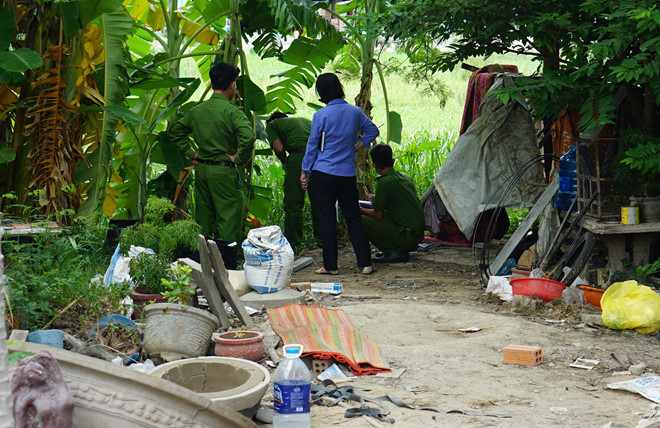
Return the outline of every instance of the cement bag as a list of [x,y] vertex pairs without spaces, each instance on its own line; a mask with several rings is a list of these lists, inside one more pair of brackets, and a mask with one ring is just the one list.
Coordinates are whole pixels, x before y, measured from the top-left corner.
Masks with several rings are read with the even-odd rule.
[[614,329],[633,329],[642,334],[648,334],[660,331],[660,296],[648,286],[640,286],[635,280],[613,283],[606,291],[601,299],[602,319],[605,326]]
[[294,253],[289,243],[283,235],[279,226],[269,226],[251,230],[242,245],[245,260],[244,269],[247,284],[256,291],[260,293],[268,293],[275,292],[287,286],[291,278],[294,258]]

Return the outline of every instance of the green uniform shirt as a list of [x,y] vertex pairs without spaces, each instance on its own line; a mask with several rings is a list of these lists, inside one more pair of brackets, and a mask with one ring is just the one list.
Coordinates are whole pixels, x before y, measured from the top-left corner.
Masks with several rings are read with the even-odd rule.
[[287,152],[302,152],[306,147],[311,130],[311,120],[300,117],[286,117],[273,120],[267,124],[266,130],[268,137],[269,143],[273,143],[274,141],[280,139]]
[[212,161],[229,161],[228,155],[233,155],[238,149],[239,153],[235,160],[236,165],[242,165],[250,159],[255,140],[255,135],[249,120],[240,108],[232,103],[222,94],[214,93],[211,98],[195,106],[178,122],[171,128],[170,133],[173,144],[188,157],[192,159],[195,151],[191,146],[187,137],[192,131],[197,147],[199,148],[198,159]]
[[381,176],[377,180],[376,191],[372,207],[375,211],[379,211],[386,212],[394,223],[407,228],[411,228],[418,234],[423,234],[425,223],[424,215],[422,206],[416,192],[413,179],[406,174],[390,168]]

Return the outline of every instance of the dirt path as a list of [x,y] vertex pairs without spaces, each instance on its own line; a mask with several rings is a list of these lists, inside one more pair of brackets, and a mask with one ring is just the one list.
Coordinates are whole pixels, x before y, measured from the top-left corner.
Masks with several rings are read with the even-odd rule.
[[[340,275],[332,278],[313,274],[313,269],[321,265],[319,250],[308,254],[316,259],[313,265],[294,274],[293,281],[339,281],[345,285],[342,297],[322,296],[316,304],[343,309],[361,332],[377,344],[383,356],[393,369],[406,369],[399,378],[359,377],[350,384],[371,391],[363,393],[371,398],[389,394],[407,403],[447,411],[455,410],[505,415],[510,417],[478,416],[439,413],[390,407],[395,427],[481,427],[485,426],[508,427],[550,426],[599,427],[611,421],[634,427],[643,417],[653,415],[654,403],[633,393],[603,389],[605,384],[640,377],[621,370],[611,353],[626,366],[642,363],[647,365],[646,373],[660,373],[660,341],[657,335],[646,336],[630,331],[613,331],[606,328],[594,328],[579,322],[579,312],[598,312],[592,306],[571,310],[556,304],[545,305],[533,311],[521,312],[485,296],[472,265],[471,248],[443,247],[426,253],[411,253],[410,263],[380,266],[372,277],[356,273],[354,256],[349,248],[341,251],[339,265]],[[540,346],[543,350],[543,365],[534,367],[503,364],[502,348],[511,344]],[[343,408],[312,406],[313,427],[324,427],[339,424],[354,427],[371,427],[364,419],[343,419]],[[568,367],[578,357],[600,360],[600,364],[590,371]],[[478,326],[479,332],[463,333],[458,329]],[[652,419],[660,422],[660,414]]]

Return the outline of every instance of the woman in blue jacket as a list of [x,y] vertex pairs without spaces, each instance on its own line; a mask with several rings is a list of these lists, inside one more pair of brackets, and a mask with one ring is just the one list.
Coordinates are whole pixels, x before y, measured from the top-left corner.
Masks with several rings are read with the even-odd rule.
[[[321,274],[338,274],[337,260],[338,256],[335,203],[338,203],[346,221],[350,238],[355,252],[358,266],[364,274],[369,274],[373,271],[369,242],[360,216],[359,197],[356,180],[355,151],[362,145],[368,149],[379,133],[377,126],[367,117],[359,107],[351,105],[346,102],[343,88],[337,76],[332,73],[325,73],[318,76],[316,83],[316,90],[321,100],[327,106],[314,113],[311,131],[302,165],[301,184],[304,190],[310,185],[317,201],[320,230],[323,243],[323,267],[315,272]],[[360,131],[364,132],[358,137]]]

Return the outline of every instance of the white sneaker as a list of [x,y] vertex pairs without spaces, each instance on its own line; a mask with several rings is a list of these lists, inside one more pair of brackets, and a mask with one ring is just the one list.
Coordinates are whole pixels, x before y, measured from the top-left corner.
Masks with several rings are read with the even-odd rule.
[[362,274],[368,275],[372,273],[373,271],[373,267],[371,266],[365,266],[367,267],[363,267],[361,273],[362,271]]

